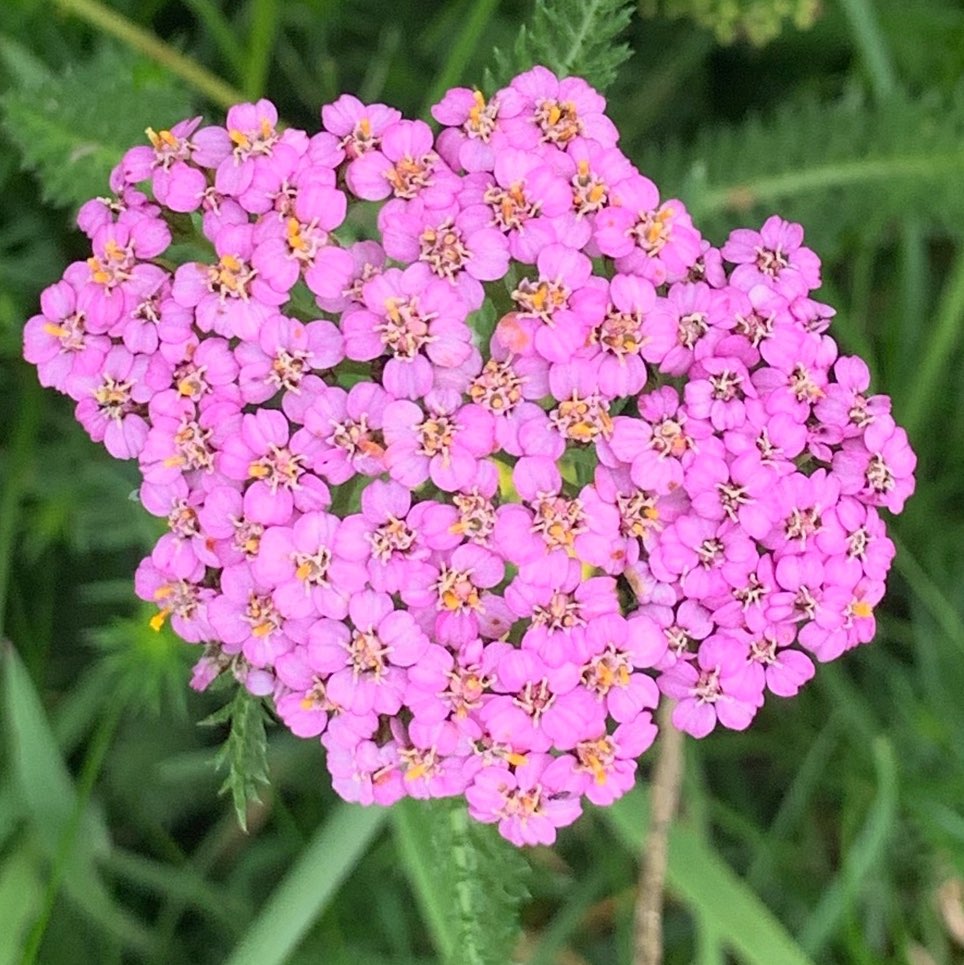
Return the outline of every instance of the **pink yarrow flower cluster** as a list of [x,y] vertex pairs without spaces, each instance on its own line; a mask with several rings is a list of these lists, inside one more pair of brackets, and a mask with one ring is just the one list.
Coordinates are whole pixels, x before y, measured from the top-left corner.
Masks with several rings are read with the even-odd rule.
[[[881,512],[899,513],[914,487],[915,456],[861,359],[841,355],[828,330],[833,309],[814,300],[821,269],[800,228],[773,215],[759,230],[737,229],[719,250],[703,239],[681,201],[668,198],[622,154],[602,97],[584,82],[535,67],[490,96],[455,88],[432,110],[441,130],[347,95],[322,109],[319,133],[282,129],[269,101],[232,107],[222,127],[187,119],[128,152],[111,176],[112,198],[89,201],[78,216],[93,250],[41,296],[41,312],[26,323],[24,353],[45,384],[73,398],[81,425],[116,458],[138,460],[142,502],[168,529],[135,573],[135,591],[201,653],[191,685],[202,690],[224,672],[272,703],[279,717],[296,735],[322,741],[335,790],[351,802],[389,804],[401,797],[465,796],[471,814],[517,844],[551,843],[588,801],[608,805],[634,785],[638,759],[657,737],[653,715],[660,700],[672,701],[672,725],[694,736],[747,727],[768,695],[793,696],[821,663],[871,639],[893,551]],[[172,229],[190,217],[213,251],[207,261],[171,264]],[[352,204],[380,202],[377,237],[350,243],[341,231]]]

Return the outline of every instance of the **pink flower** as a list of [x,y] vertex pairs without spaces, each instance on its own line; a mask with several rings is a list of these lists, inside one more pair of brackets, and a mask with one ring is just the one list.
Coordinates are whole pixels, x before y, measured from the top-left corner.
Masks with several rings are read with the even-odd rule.
[[553,758],[547,754],[528,754],[525,763],[512,770],[506,766],[494,765],[481,769],[465,792],[471,816],[484,823],[498,823],[499,833],[516,845],[553,844],[557,829],[572,823],[580,815],[579,784],[572,773],[572,759],[567,756]]
[[761,681],[749,671],[740,648],[731,646],[725,635],[711,636],[700,645],[696,663],[680,662],[659,677],[658,682],[661,692],[677,700],[672,716],[673,725],[697,738],[704,737],[714,729],[717,722],[733,730],[743,730],[749,725],[763,701]]
[[352,596],[349,602],[349,614],[352,626],[326,618],[315,622],[309,631],[308,644],[309,659],[318,670],[331,675],[327,683],[327,697],[353,714],[363,715],[373,711],[380,714],[396,714],[401,707],[407,681],[405,669],[418,662],[430,644],[408,612],[394,610],[389,595],[366,590]]
[[811,250],[802,246],[803,230],[799,224],[787,222],[775,215],[768,218],[759,232],[746,229],[735,229],[722,249],[723,258],[738,265],[731,275],[731,284],[747,291],[759,283],[772,288],[790,300],[820,287],[820,261]]
[[386,444],[385,463],[392,478],[408,487],[416,487],[430,478],[441,490],[454,492],[471,487],[479,471],[479,460],[494,451],[494,428],[491,415],[480,406],[469,404],[452,413],[436,412],[425,413],[416,403],[395,400],[386,407],[383,419],[383,431]]
[[603,253],[617,259],[617,267],[621,272],[640,274],[657,284],[683,281],[701,253],[701,238],[684,206],[675,199],[660,204],[658,191],[654,183],[640,174],[622,182],[610,200],[611,205],[596,215],[594,239]]

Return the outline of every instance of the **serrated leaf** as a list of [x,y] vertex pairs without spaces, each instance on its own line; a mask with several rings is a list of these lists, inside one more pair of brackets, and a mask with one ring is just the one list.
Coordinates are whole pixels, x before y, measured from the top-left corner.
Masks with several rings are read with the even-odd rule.
[[20,84],[0,98],[6,132],[20,150],[24,166],[37,173],[45,199],[51,203],[70,207],[107,192],[109,173],[129,147],[144,142],[145,127],[165,128],[191,114],[191,103],[184,89],[162,69],[126,51],[106,47],[84,64],[69,66],[62,74],[49,78],[41,86],[27,81],[21,70]]
[[260,803],[259,788],[269,784],[267,757],[267,737],[265,725],[270,719],[260,698],[254,696],[239,685],[231,701],[202,721],[202,725],[210,726],[228,724],[230,728],[228,736],[215,758],[215,766],[220,770],[227,769],[227,774],[219,794],[230,793],[240,828],[247,831],[247,809],[253,803]]
[[635,5],[625,0],[537,0],[530,21],[521,28],[510,52],[496,51],[494,69],[487,73],[493,84],[504,84],[516,74],[540,64],[554,71],[560,77],[581,76],[602,92],[612,83],[620,66],[632,54],[629,45],[616,41],[630,21]]
[[461,800],[421,801],[406,799],[392,806],[394,833],[403,863],[442,961],[465,965],[498,965],[511,960],[511,952],[518,938],[520,906],[525,897],[529,866],[521,851],[499,837],[495,828],[471,820]]

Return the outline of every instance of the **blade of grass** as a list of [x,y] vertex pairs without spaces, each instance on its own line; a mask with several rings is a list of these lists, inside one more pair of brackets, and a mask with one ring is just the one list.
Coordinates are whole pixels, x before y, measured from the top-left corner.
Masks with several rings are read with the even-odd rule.
[[895,534],[891,533],[890,537],[894,541],[897,551],[894,564],[917,597],[949,639],[960,651],[964,654],[964,621],[958,611],[914,556]]
[[239,932],[239,923],[248,920],[251,910],[246,903],[222,889],[210,884],[188,866],[174,867],[166,863],[153,860],[135,852],[114,847],[103,862],[105,869],[155,894],[173,897],[183,901],[192,909],[220,925],[226,934],[234,936]]
[[[668,889],[687,904],[736,956],[750,965],[812,965],[811,960],[759,898],[713,850],[701,841],[697,833],[682,822],[677,822],[670,830],[669,862],[667,872]],[[647,832],[648,796],[642,788],[637,788],[606,809],[605,817],[624,844],[634,855],[639,853]]]
[[158,62],[198,91],[215,104],[225,109],[246,100],[245,94],[234,88],[189,57],[180,53],[151,33],[96,0],[54,0],[54,4],[65,13],[75,15],[97,29],[117,39]]
[[877,782],[877,793],[865,823],[852,846],[847,849],[842,869],[821,898],[800,934],[800,943],[809,955],[820,956],[837,927],[846,916],[859,889],[879,864],[895,828],[898,802],[897,768],[893,747],[887,739],[879,736],[873,743],[873,753]]
[[610,886],[610,869],[597,863],[588,875],[581,880],[576,887],[567,893],[565,902],[543,931],[539,943],[528,961],[528,965],[551,965],[563,959],[562,951],[571,937],[579,931],[585,916],[591,906]]
[[964,246],[961,246],[949,271],[935,314],[935,321],[928,334],[926,352],[920,362],[915,368],[914,378],[907,383],[908,387],[903,408],[904,416],[902,420],[912,440],[920,430],[931,403],[944,399],[944,393],[941,387],[942,376],[957,349],[964,323]]
[[249,5],[251,19],[247,52],[245,63],[243,89],[248,99],[255,100],[264,94],[273,49],[279,26],[280,6],[277,0],[253,0]]
[[[0,647],[3,682],[3,704],[11,774],[42,847],[53,866],[45,902],[63,885],[72,902],[105,931],[141,954],[149,954],[154,947],[150,935],[141,923],[111,898],[95,866],[96,857],[107,852],[110,843],[104,822],[86,804],[115,723],[108,712],[99,739],[95,737],[85,761],[80,791],[75,788],[57,745],[41,701],[16,651],[8,643]],[[48,912],[36,924],[41,937]]]
[[227,960],[227,965],[283,965],[315,921],[321,916],[342,883],[360,861],[387,818],[387,809],[375,806],[365,808],[342,802],[332,813],[299,856],[295,864],[274,891],[265,906]]
[[83,765],[73,806],[68,820],[61,832],[52,870],[46,885],[41,913],[32,929],[25,948],[22,965],[30,965],[36,960],[59,893],[70,865],[82,819],[88,805],[95,781],[100,772],[109,746],[123,711],[123,704],[115,698],[109,711],[103,716],[90,744]]
[[0,933],[3,937],[0,947],[0,965],[17,965],[22,962],[24,943],[30,924],[36,916],[42,901],[43,888],[40,870],[36,859],[27,848],[21,845],[6,861],[0,869]]
[[761,843],[745,876],[747,882],[754,888],[760,887],[771,873],[775,860],[772,844],[777,841],[785,840],[805,812],[807,804],[817,789],[839,738],[840,714],[835,711],[827,720],[808,750],[781,800],[778,810]]
[[447,57],[427,95],[421,111],[422,117],[427,117],[431,106],[441,99],[445,92],[462,80],[465,68],[472,54],[481,44],[481,37],[499,4],[499,0],[469,0],[462,5],[465,15],[462,27],[452,43]]
[[898,82],[895,70],[871,0],[840,0],[840,4],[848,21],[856,44],[869,74],[871,83],[878,99],[885,99],[896,91]]
[[184,4],[192,11],[210,35],[225,62],[229,65],[236,78],[243,77],[245,66],[245,51],[236,34],[235,28],[213,0],[183,0]]

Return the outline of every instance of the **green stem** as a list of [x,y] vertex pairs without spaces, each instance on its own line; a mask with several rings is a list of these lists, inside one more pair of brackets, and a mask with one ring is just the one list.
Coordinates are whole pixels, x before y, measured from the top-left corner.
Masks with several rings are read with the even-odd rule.
[[151,33],[95,0],[54,0],[55,4],[65,13],[74,15],[107,34],[112,36],[159,63],[193,87],[215,104],[226,109],[246,99],[245,95],[188,57],[180,53]]
[[926,353],[917,369],[906,400],[903,423],[912,439],[919,429],[927,413],[928,403],[934,398],[943,398],[940,382],[943,371],[957,349],[964,318],[964,245],[962,245],[948,274],[946,283],[936,310],[936,321],[929,331]]
[[964,167],[964,150],[938,154],[931,153],[901,158],[858,159],[836,162],[762,178],[754,182],[735,183],[708,190],[699,200],[699,213],[701,217],[730,210],[745,210],[758,203],[770,203],[780,199],[811,191],[879,181],[889,181],[897,177],[929,182],[940,176],[959,173]]
[[249,38],[248,53],[244,75],[244,89],[248,98],[255,99],[263,95],[266,84],[271,55],[279,25],[279,5],[277,0],[253,0]]
[[964,655],[964,624],[958,611],[916,558],[894,533],[890,535],[897,549],[894,564],[935,622],[960,651]]
[[451,47],[444,65],[428,94],[421,115],[427,115],[431,106],[441,99],[445,92],[459,81],[473,51],[480,46],[480,38],[499,4],[499,0],[472,0],[467,4],[468,12],[463,26]]
[[185,6],[189,7],[211,36],[225,61],[229,64],[236,78],[244,75],[246,55],[242,45],[236,35],[235,28],[213,0],[182,0]]
[[896,73],[894,69],[883,33],[880,28],[872,0],[839,0],[850,26],[857,46],[868,71],[877,99],[883,100],[895,93],[898,85]]
[[124,709],[124,703],[115,699],[112,703],[111,708],[102,718],[89,747],[80,776],[74,808],[60,838],[52,872],[47,884],[41,913],[28,938],[20,965],[32,965],[36,960],[65,875],[81,820],[86,809],[97,778],[101,770],[111,741]]

